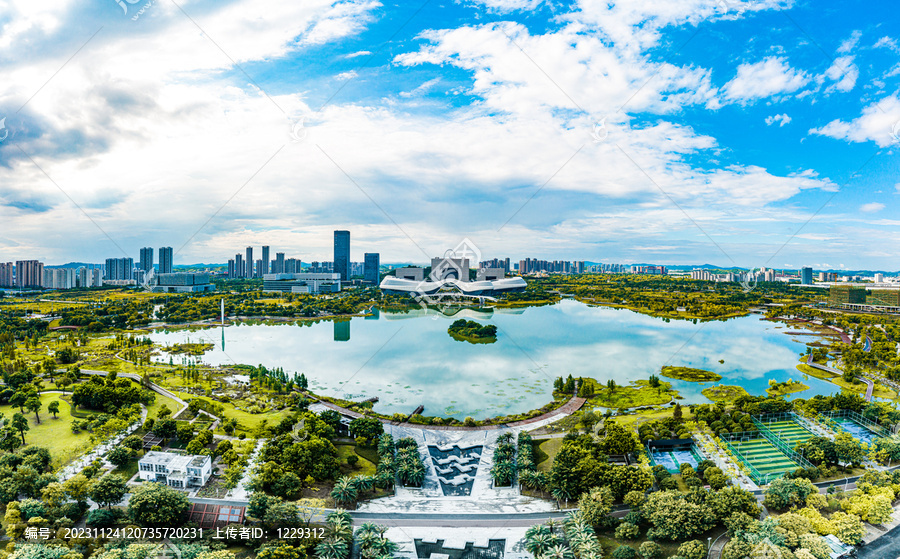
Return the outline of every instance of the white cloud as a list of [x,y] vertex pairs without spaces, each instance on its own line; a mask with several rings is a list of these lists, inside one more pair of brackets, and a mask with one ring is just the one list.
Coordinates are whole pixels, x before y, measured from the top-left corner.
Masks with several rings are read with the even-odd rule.
[[793,93],[808,83],[810,79],[806,73],[791,68],[784,58],[772,56],[759,62],[742,64],[738,67],[736,76],[724,86],[723,90],[726,98],[740,102],[744,104],[777,95]]
[[825,90],[829,93],[835,90],[843,92],[851,90],[855,85],[859,74],[859,70],[854,64],[854,56],[846,56],[835,59],[833,63],[819,79],[822,81],[828,79],[836,82]]
[[358,51],[345,55],[344,58],[349,59],[358,57],[363,56],[367,56],[372,54],[372,52],[367,50],[360,50],[362,51]]
[[336,80],[343,81],[351,79],[358,77],[358,73],[355,71],[346,71],[348,72],[343,72],[336,75],[335,78]]
[[527,10],[529,11],[537,9],[544,0],[475,0],[476,3],[484,6],[493,12],[504,13]]
[[857,30],[852,32],[851,36],[842,43],[837,50],[838,53],[848,53],[852,51],[857,45],[862,35],[861,31]]
[[777,114],[772,116],[766,117],[765,121],[767,125],[771,125],[775,123],[779,123],[779,127],[782,127],[791,122],[792,120],[790,116],[786,114]]
[[900,52],[900,47],[895,39],[888,36],[884,36],[877,41],[873,46],[876,48],[887,48],[895,52]]
[[400,96],[408,98],[422,95],[428,92],[430,89],[441,81],[440,77],[426,81],[410,91],[403,91],[399,93]]
[[860,208],[861,212],[871,213],[880,211],[884,209],[885,205],[881,203],[875,202],[871,202],[873,203],[869,203],[863,204]]
[[882,148],[898,141],[900,134],[900,99],[896,95],[887,97],[864,108],[860,117],[848,122],[838,119],[832,121],[822,127],[810,129],[809,133],[859,143],[869,141],[873,141]]

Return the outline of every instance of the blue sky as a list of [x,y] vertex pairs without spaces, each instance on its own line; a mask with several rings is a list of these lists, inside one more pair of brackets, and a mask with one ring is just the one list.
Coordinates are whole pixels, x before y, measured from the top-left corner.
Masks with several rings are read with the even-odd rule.
[[353,260],[372,250],[384,261],[424,261],[467,238],[488,258],[497,257],[782,267],[899,269],[894,248],[900,241],[897,139],[900,133],[900,15],[889,2],[580,1],[504,0],[449,2],[316,1],[274,4],[255,0],[151,2],[10,0],[0,5],[0,119],[0,178],[0,261],[36,257],[50,264],[132,255],[142,246],[174,246],[176,263],[222,262],[245,246],[265,244],[305,261],[330,259],[332,229],[351,229]]

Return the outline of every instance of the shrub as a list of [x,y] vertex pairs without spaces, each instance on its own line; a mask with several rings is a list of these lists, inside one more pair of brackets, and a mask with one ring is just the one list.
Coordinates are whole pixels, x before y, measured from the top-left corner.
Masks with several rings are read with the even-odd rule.
[[705,559],[707,552],[705,545],[700,540],[692,540],[682,543],[678,548],[677,555],[685,558],[686,559]]
[[97,527],[111,527],[124,517],[124,512],[120,509],[95,509],[90,512],[86,521],[87,525]]
[[640,545],[639,552],[642,559],[662,559],[663,553],[661,546],[657,543],[652,541],[645,541]]
[[618,539],[637,539],[640,535],[640,530],[638,525],[627,522],[623,522],[615,529],[615,537]]
[[621,545],[613,551],[612,556],[615,559],[637,559],[638,555],[637,551],[633,548],[625,545]]

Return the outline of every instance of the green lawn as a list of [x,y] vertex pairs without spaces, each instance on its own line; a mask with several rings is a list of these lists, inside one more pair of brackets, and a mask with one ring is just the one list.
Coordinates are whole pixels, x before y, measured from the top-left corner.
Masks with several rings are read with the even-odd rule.
[[553,460],[558,453],[562,445],[563,438],[554,438],[545,440],[540,442],[535,449],[535,453],[537,462],[537,470],[544,472],[549,472],[552,466]]
[[[241,410],[235,408],[234,403],[216,402],[224,407],[224,415],[226,419],[235,418],[238,423],[238,428],[236,432],[245,432],[250,435],[264,420],[268,420],[268,425],[273,426],[278,424],[282,418],[287,416],[290,412],[284,410],[276,412],[272,411],[268,411],[264,413],[254,414]],[[179,394],[182,399],[189,397],[193,398],[194,396],[186,394],[183,395]],[[207,401],[213,401],[208,397],[198,397]]]
[[158,393],[154,393],[156,397],[155,401],[148,408],[148,413],[147,417],[156,419],[159,411],[165,404],[170,409],[173,415],[176,414],[181,407],[181,405],[174,400]]
[[695,368],[678,366],[664,366],[661,370],[661,375],[665,377],[692,382],[717,382],[723,378],[720,374],[707,370]]
[[[338,459],[342,474],[353,477],[366,475],[369,476],[374,476],[376,472],[376,465],[356,451],[354,444],[337,444],[335,446],[338,452]],[[356,455],[359,459],[355,467],[351,468],[347,463],[347,457],[351,455]]]
[[[41,394],[40,399],[43,405],[39,414],[41,422],[37,422],[34,414],[26,411],[25,415],[29,420],[29,430],[25,432],[25,444],[45,447],[51,452],[53,468],[62,466],[93,446],[90,440],[90,434],[83,431],[78,434],[71,433],[71,425],[73,418],[70,412],[71,408],[70,404],[60,398],[60,394]],[[20,409],[7,405],[0,405],[0,411],[8,420]],[[56,420],[46,409],[51,401],[59,401],[60,411]]]

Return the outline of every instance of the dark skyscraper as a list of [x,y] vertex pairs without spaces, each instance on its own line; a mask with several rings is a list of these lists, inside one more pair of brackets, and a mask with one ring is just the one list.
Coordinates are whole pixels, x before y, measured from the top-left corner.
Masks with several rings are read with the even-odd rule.
[[154,249],[151,247],[145,247],[140,249],[139,268],[145,272],[148,272],[152,270],[154,265]]
[[276,258],[273,262],[272,267],[272,273],[285,273],[285,254],[280,252],[276,254]]
[[246,256],[245,260],[246,264],[245,275],[244,277],[249,278],[254,278],[253,263],[253,247],[246,247]]
[[364,258],[364,281],[379,284],[380,275],[379,271],[380,265],[380,253],[365,253]]
[[263,269],[258,271],[259,276],[270,273],[271,269],[270,254],[270,246],[262,246],[262,255]]
[[345,230],[338,230],[334,232],[334,273],[340,274],[341,281],[347,281],[349,277],[350,251],[350,232]]
[[243,255],[237,253],[234,260],[235,262],[235,277],[240,278],[245,277],[244,274],[245,267],[244,269]]
[[159,273],[163,274],[172,273],[173,271],[173,251],[172,247],[161,247],[159,250]]

